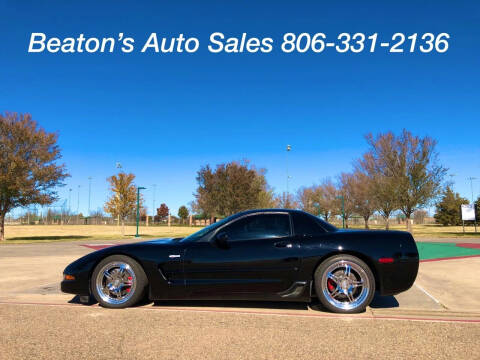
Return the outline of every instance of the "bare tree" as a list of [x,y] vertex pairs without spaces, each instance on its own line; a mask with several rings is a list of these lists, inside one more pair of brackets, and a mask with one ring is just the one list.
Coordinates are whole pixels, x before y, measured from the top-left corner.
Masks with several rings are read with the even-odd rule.
[[389,133],[379,141],[374,150],[371,149],[363,155],[364,156],[355,163],[356,170],[363,172],[369,177],[373,188],[370,196],[374,202],[376,209],[383,218],[385,222],[387,231],[389,228],[389,219],[393,212],[399,208],[398,199],[399,186],[390,167],[386,166],[387,161],[383,160],[384,155],[393,153],[392,143],[392,135],[394,134]]
[[411,232],[411,216],[417,209],[429,206],[440,194],[443,188],[442,183],[447,169],[438,164],[438,154],[435,149],[436,141],[428,136],[421,138],[404,129],[400,136],[396,136],[390,132],[383,134],[379,134],[375,137],[371,134],[365,136],[370,147],[369,151],[376,162],[375,166],[382,178],[392,178],[392,183],[386,183],[394,186],[394,192],[397,196],[398,206],[405,216],[407,221],[407,229]]
[[369,229],[368,221],[375,211],[377,207],[374,195],[373,194],[375,190],[373,181],[368,175],[363,172],[356,170],[349,179],[351,190],[351,194],[355,211],[359,215],[363,217],[366,229]]
[[415,224],[424,224],[425,220],[425,218],[428,216],[428,212],[424,210],[418,209],[420,210],[416,210],[413,215],[414,217]]
[[317,199],[319,207],[319,211],[324,217],[325,221],[329,221],[329,219],[337,213],[338,209],[338,198],[337,200],[338,191],[335,185],[331,180],[331,179],[326,178],[317,189]]
[[319,190],[319,186],[313,186],[309,187],[304,187],[300,188],[297,192],[297,196],[296,196],[298,207],[302,210],[316,215],[318,212],[318,198],[317,200]]
[[338,191],[333,183],[330,179],[326,179],[319,185],[314,185],[310,187],[301,187],[297,193],[297,201],[298,207],[305,211],[315,215],[322,216],[327,222],[338,210],[338,198],[337,200]]
[[290,193],[282,192],[283,193],[277,195],[275,198],[275,203],[276,207],[284,209],[294,209],[298,208],[298,204],[295,200],[294,196]]
[[0,242],[5,240],[4,230],[5,218],[7,212],[16,207],[25,207],[32,204],[48,205],[59,199],[55,188],[63,185],[63,180],[69,176],[66,172],[65,165],[56,163],[61,157],[60,149],[57,144],[57,134],[47,132],[38,126],[29,114],[5,113],[4,115],[0,114]]
[[[345,225],[348,229],[348,219],[354,214],[355,210],[354,196],[355,188],[355,176],[351,173],[341,173],[339,177],[339,184],[338,191],[339,197],[343,198],[343,214],[345,221]],[[337,207],[336,205],[337,210],[336,213],[342,215],[342,200],[337,198],[336,201]]]

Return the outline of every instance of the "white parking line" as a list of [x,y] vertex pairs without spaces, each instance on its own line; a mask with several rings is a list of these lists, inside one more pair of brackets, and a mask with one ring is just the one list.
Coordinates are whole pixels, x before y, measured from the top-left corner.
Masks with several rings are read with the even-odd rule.
[[432,295],[423,288],[416,283],[414,283],[415,286],[424,293],[435,302],[442,307],[446,309],[448,308],[444,305]]

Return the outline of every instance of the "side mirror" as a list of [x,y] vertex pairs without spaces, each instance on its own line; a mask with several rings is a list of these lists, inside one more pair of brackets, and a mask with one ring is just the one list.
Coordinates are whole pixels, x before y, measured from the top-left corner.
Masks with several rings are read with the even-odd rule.
[[219,248],[225,249],[229,248],[228,241],[228,237],[227,233],[223,232],[219,232],[215,237],[215,242]]

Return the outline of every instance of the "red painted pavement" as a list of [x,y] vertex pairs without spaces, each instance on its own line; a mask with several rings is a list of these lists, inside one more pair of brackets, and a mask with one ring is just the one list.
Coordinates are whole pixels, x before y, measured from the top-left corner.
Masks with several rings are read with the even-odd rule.
[[480,244],[472,243],[457,243],[456,246],[458,247],[469,248],[476,249],[480,249]]

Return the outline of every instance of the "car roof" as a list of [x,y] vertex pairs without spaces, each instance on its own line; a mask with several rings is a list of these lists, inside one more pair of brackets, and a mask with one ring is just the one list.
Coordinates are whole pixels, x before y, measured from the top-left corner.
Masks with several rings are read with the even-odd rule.
[[238,214],[248,214],[253,213],[272,212],[290,212],[288,213],[295,212],[302,212],[303,214],[303,211],[294,209],[276,208],[265,208],[261,209],[255,209],[247,210],[237,213]]
[[276,212],[293,213],[297,213],[304,214],[310,217],[315,218],[317,222],[320,222],[325,230],[330,232],[339,230],[336,227],[329,223],[307,212],[301,210],[295,209],[273,208],[266,208],[264,209],[253,209],[240,212],[235,214],[234,217],[237,218],[247,214],[261,213]]

